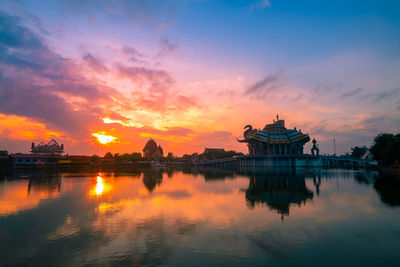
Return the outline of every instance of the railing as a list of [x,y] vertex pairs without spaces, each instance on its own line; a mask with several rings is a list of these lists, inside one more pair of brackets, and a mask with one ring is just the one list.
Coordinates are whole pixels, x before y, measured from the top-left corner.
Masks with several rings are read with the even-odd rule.
[[240,156],[232,158],[227,158],[211,160],[205,160],[193,162],[195,165],[202,166],[232,166],[239,163],[241,161],[245,161],[257,159],[268,158],[295,158],[302,159],[300,158],[311,159],[316,159],[314,160],[322,159],[327,167],[331,166],[344,165],[342,166],[349,165],[356,166],[373,165],[377,165],[376,161],[371,159],[360,159],[348,157],[329,156],[323,155],[315,156],[307,154],[303,154],[301,155],[254,155]]

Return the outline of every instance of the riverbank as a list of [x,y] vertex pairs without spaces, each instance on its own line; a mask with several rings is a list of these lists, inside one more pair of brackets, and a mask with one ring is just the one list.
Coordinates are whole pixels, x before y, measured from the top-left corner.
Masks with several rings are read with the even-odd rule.
[[381,166],[379,167],[379,171],[393,175],[394,175],[400,178],[400,166],[398,165],[391,165],[389,166]]

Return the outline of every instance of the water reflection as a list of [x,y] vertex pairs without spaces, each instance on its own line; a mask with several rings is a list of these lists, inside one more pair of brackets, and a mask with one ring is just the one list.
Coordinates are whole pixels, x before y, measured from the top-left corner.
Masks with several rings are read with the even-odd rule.
[[[313,200],[313,192],[306,187],[305,179],[305,175],[288,172],[287,174],[275,173],[276,174],[255,173],[250,176],[248,189],[246,191],[246,198],[249,203],[250,207],[254,207],[257,204],[265,204],[273,210],[276,210],[283,220],[285,216],[289,216],[289,208],[291,204],[296,204],[298,205],[305,204],[307,200]],[[319,192],[320,177],[317,187],[317,192]],[[313,179],[316,183],[315,175]]]
[[158,169],[154,169],[152,170],[148,170],[143,172],[143,180],[142,178],[143,183],[147,189],[149,193],[153,192],[155,188],[161,184],[162,180],[162,174],[163,174],[162,170]]
[[316,189],[316,193],[318,197],[320,193],[321,178],[321,174],[319,173],[317,174],[313,174],[313,183]]
[[296,170],[243,170],[239,172],[213,169],[169,170],[155,170],[128,172],[37,173],[21,172],[0,182],[0,265],[46,265],[50,266],[67,265],[153,265],[268,265],[309,265],[311,257],[317,266],[326,263],[327,258],[336,259],[336,255],[358,255],[357,261],[351,261],[351,256],[338,263],[352,265],[359,263],[376,264],[368,255],[378,254],[396,261],[395,255],[400,247],[400,228],[396,222],[400,219],[400,210],[387,207],[399,205],[399,180],[377,176],[373,173],[343,170],[302,169]]
[[392,174],[386,173],[380,173],[379,177],[377,179],[376,178],[373,186],[379,195],[382,202],[391,206],[400,206],[400,177]]
[[61,187],[61,177],[60,173],[56,172],[37,172],[33,175],[29,176],[28,189],[28,196],[32,191],[46,194],[49,198],[60,193]]
[[201,169],[197,171],[202,174],[204,177],[205,181],[212,181],[219,180],[232,179],[236,178],[236,174],[235,171],[227,169],[208,168],[206,169]]
[[[95,183],[89,191],[89,196],[96,197],[98,198],[107,194],[111,193],[114,187],[114,174],[109,175],[105,175],[102,173],[98,173],[98,174],[95,179]],[[93,182],[94,184],[94,179]]]
[[104,189],[103,179],[99,176],[97,176],[97,181],[95,189],[95,191],[97,195],[101,195]]

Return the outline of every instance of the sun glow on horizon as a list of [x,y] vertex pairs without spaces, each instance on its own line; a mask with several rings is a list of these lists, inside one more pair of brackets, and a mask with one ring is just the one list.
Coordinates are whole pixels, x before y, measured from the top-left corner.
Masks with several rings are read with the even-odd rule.
[[103,144],[107,144],[115,141],[117,138],[113,136],[109,135],[105,135],[105,133],[103,132],[99,132],[95,133],[92,133],[92,136],[96,137],[99,143]]

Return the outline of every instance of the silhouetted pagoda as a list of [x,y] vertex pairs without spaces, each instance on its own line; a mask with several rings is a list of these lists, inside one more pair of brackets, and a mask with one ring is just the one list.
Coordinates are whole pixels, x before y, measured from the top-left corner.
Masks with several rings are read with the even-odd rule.
[[153,139],[149,139],[144,148],[143,149],[143,155],[145,159],[160,159],[163,155],[163,150],[161,146],[156,143]]
[[249,153],[251,155],[303,155],[303,148],[306,143],[310,141],[309,135],[301,132],[301,130],[291,129],[285,128],[284,120],[280,120],[277,114],[277,121],[273,120],[273,124],[267,124],[263,130],[252,129],[251,125],[244,126],[244,129],[248,129],[244,133],[244,140],[237,140],[240,142],[248,143]]

